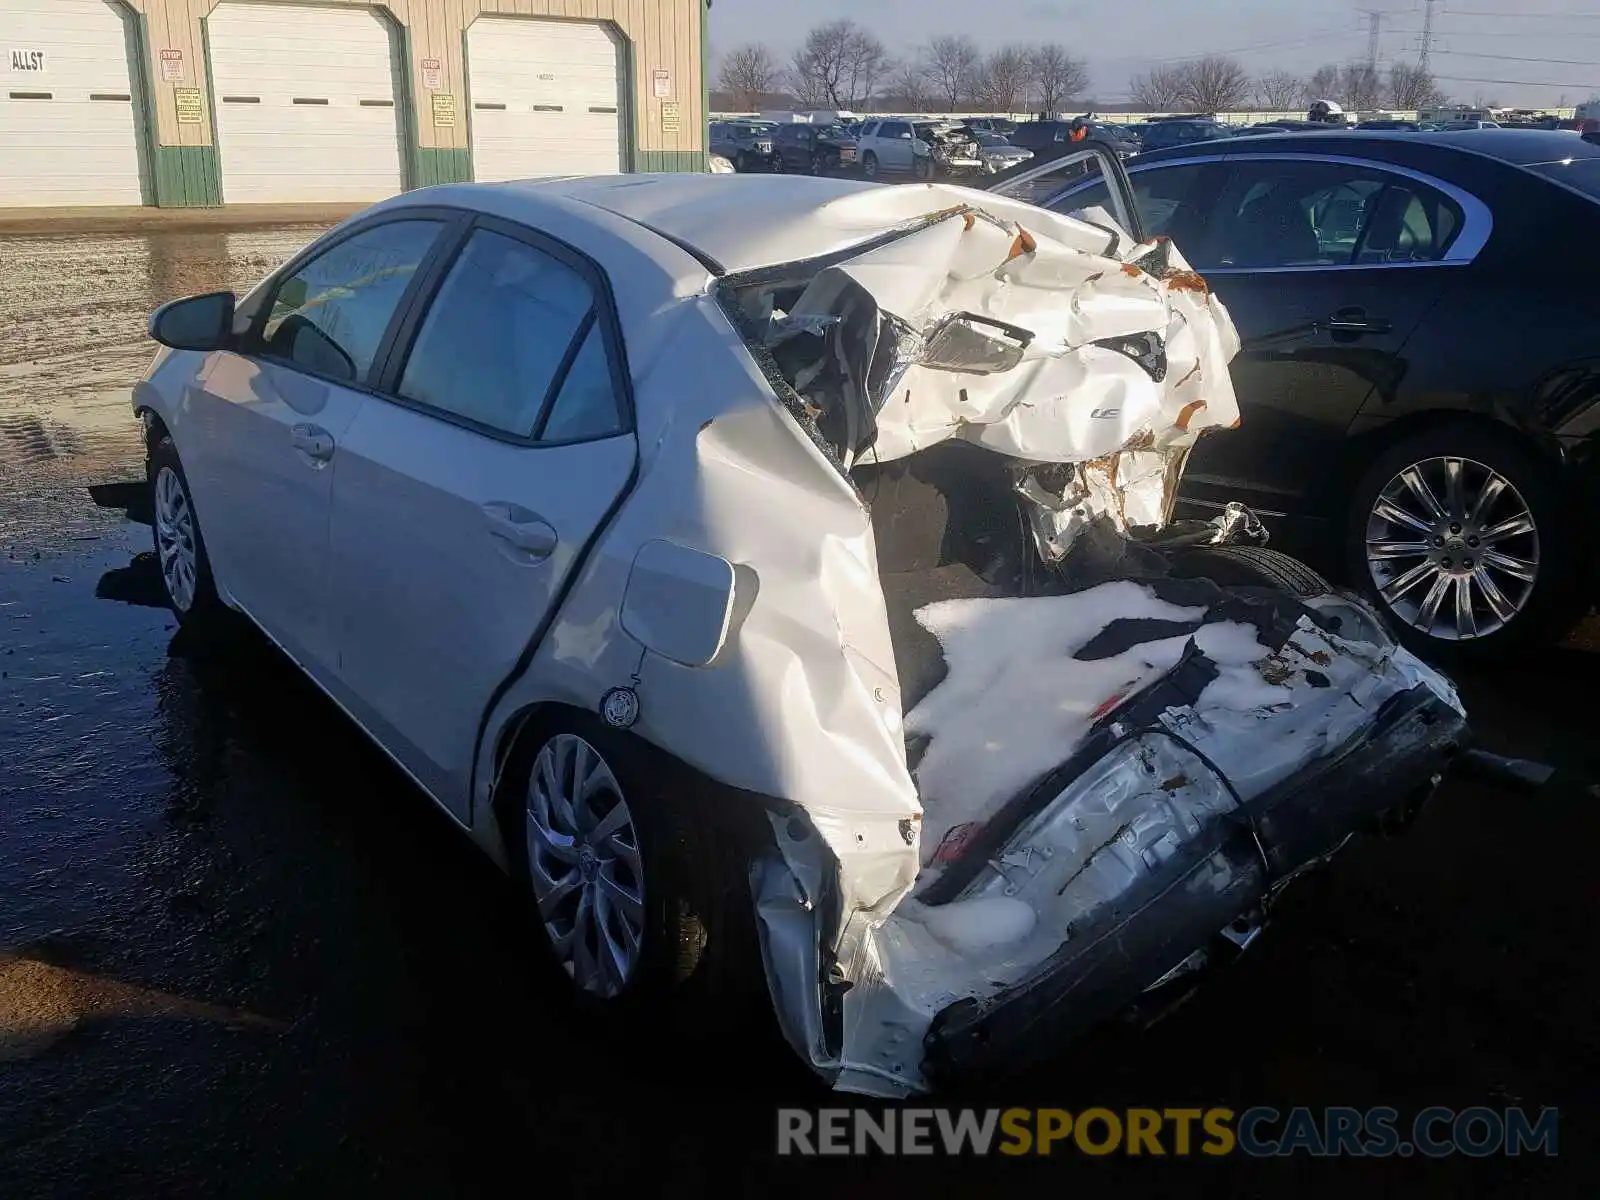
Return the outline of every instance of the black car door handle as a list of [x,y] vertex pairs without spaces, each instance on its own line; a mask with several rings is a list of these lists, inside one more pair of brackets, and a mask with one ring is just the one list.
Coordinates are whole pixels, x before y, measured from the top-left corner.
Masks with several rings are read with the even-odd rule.
[[1379,334],[1391,332],[1392,322],[1386,318],[1368,316],[1365,310],[1360,308],[1345,308],[1337,311],[1319,324],[1319,328],[1334,333],[1357,334]]

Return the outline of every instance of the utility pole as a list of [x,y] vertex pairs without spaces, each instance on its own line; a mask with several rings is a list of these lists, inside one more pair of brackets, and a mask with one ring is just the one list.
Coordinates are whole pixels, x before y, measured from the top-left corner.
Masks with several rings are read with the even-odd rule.
[[1425,75],[1430,74],[1430,61],[1434,14],[1436,0],[1425,0],[1425,13],[1417,66],[1419,73]]
[[1369,19],[1369,25],[1367,67],[1371,74],[1376,75],[1379,56],[1381,21],[1384,14],[1381,10],[1364,9]]

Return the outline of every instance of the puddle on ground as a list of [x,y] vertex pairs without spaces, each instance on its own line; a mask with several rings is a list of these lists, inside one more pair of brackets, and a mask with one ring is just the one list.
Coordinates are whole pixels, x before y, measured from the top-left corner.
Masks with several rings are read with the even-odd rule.
[[128,403],[132,385],[143,374],[154,352],[145,330],[150,311],[169,299],[210,290],[247,290],[320,232],[321,226],[300,226],[274,230],[242,232],[208,231],[0,238],[0,546],[32,546],[36,541],[93,535],[111,517],[81,503],[82,489],[90,483],[137,477],[142,471],[142,453]]

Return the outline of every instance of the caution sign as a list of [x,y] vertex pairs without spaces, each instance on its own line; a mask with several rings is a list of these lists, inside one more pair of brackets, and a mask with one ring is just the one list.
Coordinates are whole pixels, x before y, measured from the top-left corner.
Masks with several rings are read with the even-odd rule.
[[183,49],[175,48],[162,48],[160,52],[160,68],[162,80],[167,82],[182,81],[185,76]]
[[680,113],[680,105],[676,102],[663,102],[661,106],[661,125],[663,133],[676,133],[680,131],[681,122]]
[[432,114],[434,127],[453,127],[456,123],[456,106],[454,94],[437,92],[432,95]]
[[202,92],[200,88],[178,87],[173,89],[178,124],[202,124],[204,118]]

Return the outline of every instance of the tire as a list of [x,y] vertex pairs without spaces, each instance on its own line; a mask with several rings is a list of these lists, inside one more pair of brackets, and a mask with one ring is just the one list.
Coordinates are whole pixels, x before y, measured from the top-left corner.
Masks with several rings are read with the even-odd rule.
[[[748,856],[738,851],[746,841],[722,821],[732,818],[699,803],[695,787],[674,782],[683,770],[634,738],[574,712],[557,727],[527,739],[496,801],[511,871],[529,899],[533,922],[570,997],[593,1021],[641,1030],[659,1020],[666,1007],[697,1027],[705,1016],[749,995],[760,973],[746,873]],[[583,824],[583,810],[605,822],[612,818],[618,797],[625,809],[626,828],[588,848],[581,846],[571,864],[547,833],[562,820],[560,805],[548,805],[553,777],[559,790],[580,771],[594,784],[589,800],[570,809]],[[637,930],[636,949],[622,972],[586,971],[583,950],[598,965],[603,936],[626,951],[631,940],[622,926]],[[616,896],[642,885],[642,901],[634,918]],[[584,903],[601,916],[583,937],[576,917]],[[552,899],[568,883],[571,893]]]
[[862,158],[862,169],[864,177],[868,179],[876,179],[879,174],[879,163],[875,153],[868,151]]
[[[1350,580],[1378,606],[1400,637],[1415,650],[1450,656],[1491,656],[1515,647],[1555,640],[1566,633],[1581,613],[1574,528],[1550,479],[1555,464],[1538,462],[1505,432],[1459,422],[1415,434],[1383,449],[1355,485],[1344,525],[1344,558]],[[1405,480],[1419,478],[1442,512],[1427,517],[1425,499]],[[1459,501],[1449,502],[1450,463],[1457,464]],[[1427,547],[1427,555],[1398,552],[1403,546]],[[1479,507],[1486,493],[1493,493],[1487,506]],[[1463,604],[1461,579],[1469,581]],[[1427,620],[1430,601],[1436,614]]]
[[826,176],[830,173],[827,156],[821,154],[813,155],[811,166],[811,174],[820,177]]
[[739,152],[734,159],[734,167],[736,173],[748,173],[750,169],[749,164],[749,160],[745,154]]
[[934,174],[932,160],[928,157],[918,156],[913,159],[913,175],[920,180],[931,180]]
[[206,546],[187,479],[170,435],[162,431],[149,449],[146,466],[151,491],[153,540],[162,578],[163,595],[182,628],[207,632],[221,629],[229,615],[217,592]]
[[1303,599],[1329,594],[1334,591],[1333,586],[1317,572],[1296,558],[1264,547],[1251,545],[1219,545],[1188,548],[1176,557],[1175,573],[1184,577],[1209,579],[1222,586],[1271,586]]
[[771,172],[775,174],[781,174],[785,172],[786,168],[785,161],[780,153],[773,157],[771,165]]

